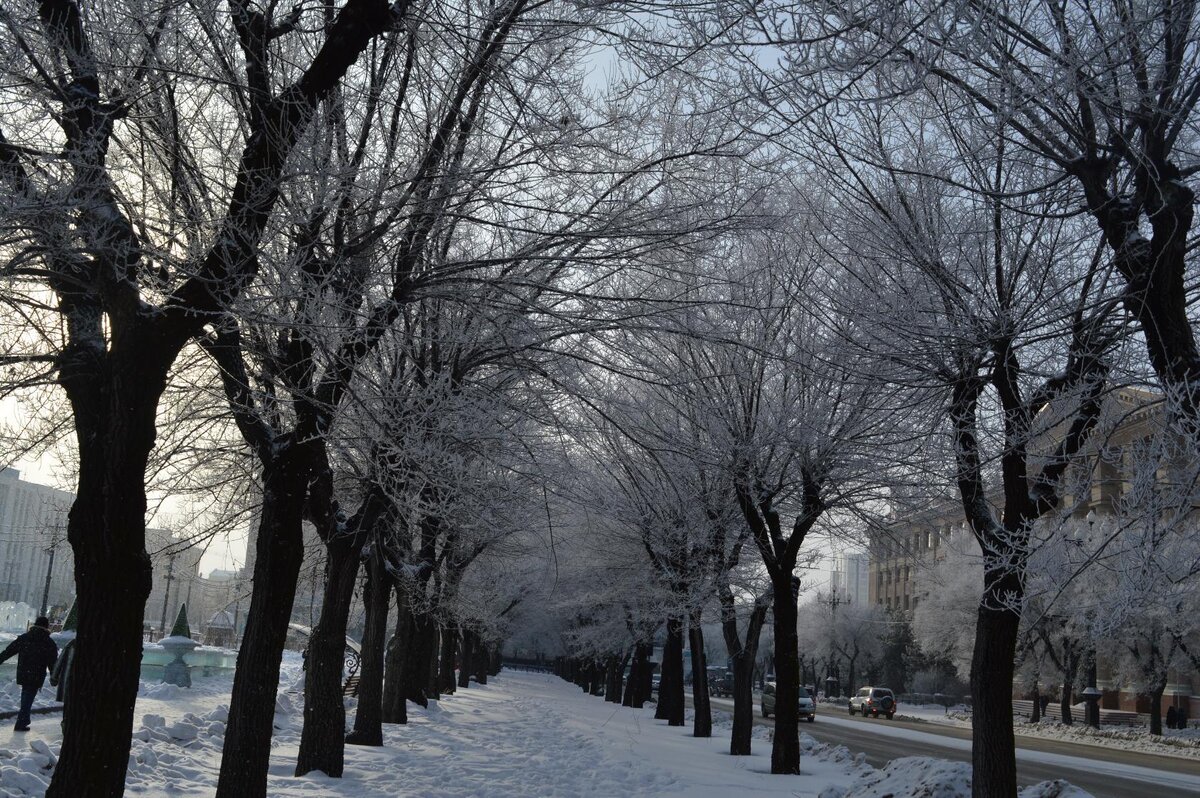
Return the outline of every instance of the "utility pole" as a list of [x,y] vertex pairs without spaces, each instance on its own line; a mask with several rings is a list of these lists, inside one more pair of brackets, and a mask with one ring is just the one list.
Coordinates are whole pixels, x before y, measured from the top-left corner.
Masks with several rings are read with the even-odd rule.
[[850,603],[849,597],[842,599],[836,586],[831,586],[830,594],[827,602],[831,610],[830,641],[830,663],[832,672],[829,676],[834,677],[844,693],[844,686],[840,685],[840,668],[837,660],[836,623],[837,608],[841,605]]
[[49,592],[50,591],[51,581],[57,546],[57,541],[54,541],[48,549],[49,556],[39,613],[42,618],[47,616]]
[[60,533],[62,530],[61,515],[52,528],[50,545],[47,550],[49,555],[40,608],[39,616],[43,617],[47,617],[49,595],[57,547],[60,541]]

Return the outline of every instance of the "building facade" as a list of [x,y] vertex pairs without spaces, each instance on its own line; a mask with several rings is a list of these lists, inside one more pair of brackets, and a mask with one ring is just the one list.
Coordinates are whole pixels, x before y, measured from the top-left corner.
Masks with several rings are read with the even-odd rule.
[[63,616],[74,597],[73,555],[67,540],[67,517],[74,498],[71,493],[23,480],[18,469],[7,467],[0,470],[0,601],[22,602],[55,618]]
[[866,552],[841,552],[835,556],[833,567],[830,574],[830,590],[855,604],[864,605],[871,603],[870,588],[870,555]]

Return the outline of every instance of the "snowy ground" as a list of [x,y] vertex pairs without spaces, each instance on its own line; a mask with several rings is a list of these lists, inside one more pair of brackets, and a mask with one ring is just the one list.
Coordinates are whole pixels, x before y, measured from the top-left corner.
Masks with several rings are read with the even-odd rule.
[[[756,728],[755,756],[728,756],[728,718],[719,715],[713,739],[691,738],[690,727],[674,728],[653,719],[653,707],[637,710],[615,706],[549,675],[506,671],[486,687],[475,685],[425,709],[411,706],[408,726],[386,726],[384,748],[347,747],[346,778],[291,777],[302,727],[298,693],[283,693],[278,704],[268,793],[275,798],[428,796],[432,798],[546,796],[666,796],[716,798],[740,794],[818,798],[869,798],[886,794],[898,797],[936,794],[945,798],[970,795],[966,767],[931,759],[900,759],[879,772],[842,747],[828,747],[803,734],[802,776],[770,776],[769,728]],[[156,798],[213,794],[219,765],[231,678],[224,676],[198,680],[191,690],[144,683],[139,700],[126,794]],[[0,732],[0,797],[43,795],[60,741],[59,715],[36,716],[32,733]],[[1081,798],[1087,794],[1055,786],[1022,792],[1022,798]],[[296,687],[300,674],[300,658],[289,654],[284,662],[282,685]]]
[[[1017,735],[1059,740],[1124,750],[1194,759],[1200,759],[1200,728],[1177,730],[1164,729],[1161,737],[1150,735],[1148,727],[1106,726],[1096,731],[1082,723],[1084,707],[1080,705],[1074,708],[1076,723],[1070,726],[1065,725],[1052,714],[1036,724],[1022,718],[1015,718],[1014,730]],[[940,705],[914,705],[901,702],[896,718],[904,720],[917,720],[971,729],[971,716],[966,707],[953,707],[948,711]],[[1052,705],[1051,713],[1058,709]]]

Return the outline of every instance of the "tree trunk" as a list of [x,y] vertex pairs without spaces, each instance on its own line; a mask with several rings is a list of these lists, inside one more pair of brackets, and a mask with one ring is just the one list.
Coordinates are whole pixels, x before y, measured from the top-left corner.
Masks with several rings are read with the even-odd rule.
[[1023,586],[1017,576],[1011,573],[988,573],[987,584],[995,586],[988,591],[988,596],[1001,596],[1009,606],[1001,606],[998,599],[982,601],[977,613],[977,630],[972,662],[971,677],[974,722],[972,736],[973,798],[1012,798],[1017,792],[1017,785],[1012,714],[1012,689],[1017,638],[1020,614],[1010,608],[1012,599],[1023,600]]
[[733,727],[730,740],[730,754],[734,756],[748,756],[752,754],[752,737],[754,718],[753,679],[754,655],[743,652],[733,658],[733,699],[734,703],[733,720]]
[[1166,680],[1160,680],[1153,687],[1150,693],[1150,734],[1156,736],[1162,736],[1163,732],[1162,727],[1162,698],[1165,692],[1166,684]]
[[771,767],[771,774],[800,774],[800,751],[798,717],[800,670],[799,665],[796,598],[793,592],[791,568],[772,574],[776,689],[776,715]]
[[413,603],[409,601],[406,605],[409,617],[409,644],[404,655],[404,666],[401,672],[401,677],[405,698],[427,709],[429,697],[427,691],[430,680],[430,665],[432,653],[436,651],[436,645],[432,638],[432,631],[437,625],[425,610],[413,608]]
[[[357,532],[353,534],[331,538],[326,547],[326,575],[320,619],[309,641],[305,687],[304,721],[295,774],[301,776],[313,771],[321,771],[332,777],[341,777],[343,772],[346,718],[343,691],[343,675],[345,660],[348,617],[358,573],[365,536]],[[359,524],[374,524],[374,518],[360,519]]]
[[441,675],[440,666],[440,655],[442,643],[440,634],[441,626],[431,616],[427,645],[427,657],[426,670],[427,674],[426,693],[431,700],[440,700],[441,695],[440,684]]
[[645,644],[635,642],[629,676],[625,686],[622,705],[639,709],[643,707],[645,698],[641,691],[642,675],[646,667],[647,654]]
[[700,622],[700,612],[692,612],[688,630],[691,655],[693,682],[693,699],[694,713],[693,736],[703,738],[712,737],[712,718],[703,634]]
[[59,380],[72,404],[79,457],[77,493],[68,517],[68,538],[73,551],[78,613],[75,668],[66,688],[62,752],[47,794],[55,798],[73,798],[78,795],[121,796],[124,792],[142,651],[143,616],[152,581],[151,563],[145,549],[145,467],[156,436],[156,413],[171,358],[157,363],[143,355],[151,341],[135,342],[142,352],[133,363],[115,353],[121,341],[115,341],[107,359],[82,347],[68,346],[59,359]]
[[605,694],[605,701],[619,704],[621,700],[621,680],[623,664],[620,656],[613,654],[608,657],[606,667]]
[[1062,688],[1061,701],[1061,717],[1064,725],[1073,725],[1073,718],[1071,706],[1074,688],[1080,664],[1080,655],[1073,642],[1067,640],[1064,646],[1063,659],[1064,666],[1063,671],[1064,680]]
[[388,641],[386,650],[385,673],[382,707],[382,718],[384,723],[407,724],[407,713],[403,674],[406,652],[410,645],[410,614],[408,610],[408,599],[404,590],[395,588],[397,599],[397,619],[393,637]]
[[455,662],[458,655],[458,628],[452,619],[441,631],[441,648],[439,677],[441,692],[448,694],[454,694],[456,690]]
[[607,678],[607,672],[606,668],[602,667],[598,661],[593,660],[589,670],[589,694],[595,696],[602,696]]
[[262,517],[257,533],[254,584],[242,645],[239,651],[216,796],[220,798],[258,798],[265,796],[281,659],[291,615],[299,570],[303,558],[302,513],[310,467],[303,444],[287,447],[263,473]]
[[474,635],[470,629],[464,628],[462,631],[462,647],[461,658],[458,681],[458,688],[469,688],[470,677],[473,664],[474,648]]
[[374,550],[368,561],[364,600],[366,615],[360,671],[359,692],[354,727],[346,742],[352,744],[374,746],[382,746],[382,708],[384,656],[391,588],[391,583],[386,573],[379,550]]
[[669,726],[685,726],[685,711],[683,665],[683,619],[678,616],[670,616],[667,622],[667,640],[664,649],[663,676],[660,685],[660,705],[665,707],[665,716]]
[[1037,681],[1035,681],[1032,692],[1033,708],[1031,714],[1031,723],[1037,723],[1041,721],[1040,693]]
[[650,664],[653,653],[653,643],[645,643],[646,653],[645,665],[640,675],[640,682],[638,695],[642,703],[641,705],[635,704],[636,707],[641,708],[645,702],[649,700],[653,692],[653,680],[654,666]]
[[718,589],[722,616],[722,631],[728,654],[732,662],[734,679],[733,692],[734,709],[733,714],[733,725],[730,741],[730,754],[734,756],[749,756],[752,752],[752,737],[754,717],[753,690],[754,672],[762,629],[768,609],[768,604],[760,599],[756,601],[746,627],[744,641],[738,630],[736,599],[726,582]]
[[475,638],[475,646],[473,654],[473,659],[475,667],[477,684],[482,685],[487,685],[488,681],[488,647],[482,641],[478,634]]

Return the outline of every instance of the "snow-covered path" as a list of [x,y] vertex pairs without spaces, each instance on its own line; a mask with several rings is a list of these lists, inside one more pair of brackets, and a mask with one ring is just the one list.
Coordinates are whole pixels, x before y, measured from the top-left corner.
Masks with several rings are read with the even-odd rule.
[[[551,675],[506,671],[486,686],[474,685],[424,709],[410,705],[407,726],[386,726],[383,748],[346,747],[345,778],[333,779],[324,776],[292,777],[303,719],[297,694],[283,694],[278,706],[268,791],[272,798],[377,798],[403,796],[438,798],[524,798],[528,796],[677,796],[681,798],[723,798],[738,794],[815,798],[825,787],[846,787],[864,767],[845,750],[818,746],[809,738],[801,777],[770,776],[769,729],[759,728],[755,756],[736,758],[727,755],[728,729],[718,727],[714,739],[693,739],[690,728],[671,728],[653,718],[653,706],[638,711],[604,702]],[[193,691],[147,684],[139,698],[126,794],[151,798],[213,795],[220,761],[229,679],[197,679]],[[61,737],[57,715],[37,716],[29,734],[0,729],[0,795],[41,795],[48,776],[39,755],[31,755],[30,743],[56,750]],[[299,677],[299,657],[285,659],[283,685],[294,684]]]

